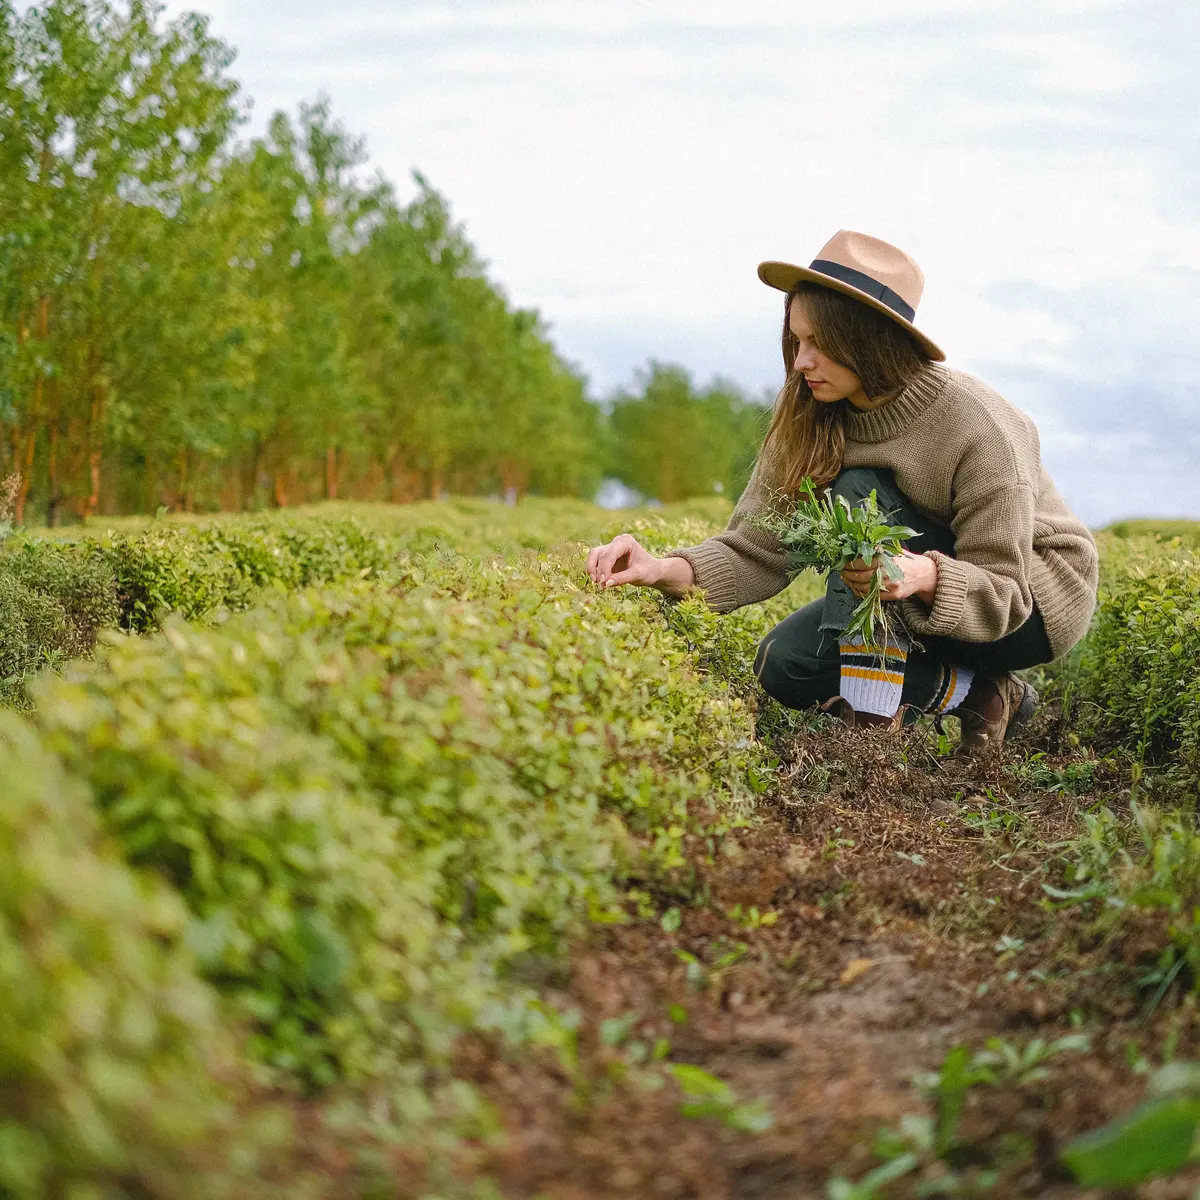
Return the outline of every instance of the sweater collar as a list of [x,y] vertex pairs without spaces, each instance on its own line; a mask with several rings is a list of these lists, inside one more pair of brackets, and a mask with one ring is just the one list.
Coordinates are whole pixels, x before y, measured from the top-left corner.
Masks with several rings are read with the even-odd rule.
[[879,408],[869,411],[861,411],[848,404],[844,419],[844,426],[847,439],[858,443],[877,443],[886,441],[901,434],[937,400],[948,382],[948,369],[930,362],[891,400]]

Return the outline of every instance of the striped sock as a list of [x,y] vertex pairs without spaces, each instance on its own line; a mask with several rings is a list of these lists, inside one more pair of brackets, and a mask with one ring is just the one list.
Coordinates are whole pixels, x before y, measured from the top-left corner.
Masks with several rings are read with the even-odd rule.
[[899,710],[909,646],[908,638],[898,634],[890,637],[884,652],[874,649],[868,650],[860,636],[840,642],[840,694],[855,711],[891,717]]
[[958,706],[965,699],[976,673],[973,669],[948,663],[942,663],[942,679],[934,699],[927,712],[937,715],[946,714]]

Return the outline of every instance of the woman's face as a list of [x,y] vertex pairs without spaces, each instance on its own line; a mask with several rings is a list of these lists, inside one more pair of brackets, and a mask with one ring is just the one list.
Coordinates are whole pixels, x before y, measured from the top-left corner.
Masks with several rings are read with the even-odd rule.
[[867,409],[872,406],[864,391],[859,378],[853,371],[828,357],[818,349],[802,304],[793,299],[789,309],[789,324],[796,346],[793,369],[802,372],[816,401],[833,403],[847,398],[857,408]]

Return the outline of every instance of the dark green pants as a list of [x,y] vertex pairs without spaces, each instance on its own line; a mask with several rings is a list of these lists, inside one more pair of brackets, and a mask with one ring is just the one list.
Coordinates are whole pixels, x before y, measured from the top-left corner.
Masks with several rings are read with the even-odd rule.
[[[782,704],[797,709],[823,703],[839,693],[840,681],[838,638],[858,600],[835,573],[830,575],[825,597],[801,608],[776,626],[760,644],[754,667],[765,691]],[[926,711],[942,687],[945,664],[968,667],[992,677],[1051,661],[1053,656],[1041,614],[1036,607],[1021,627],[994,642],[978,643],[949,638],[924,636],[918,639],[922,649],[912,648],[907,663],[901,703]],[[915,553],[934,550],[953,556],[955,540],[951,529],[921,514],[897,487],[891,471],[855,467],[841,472],[832,489],[854,506],[875,489],[881,510],[890,514],[891,523],[911,526],[921,535],[908,543]]]

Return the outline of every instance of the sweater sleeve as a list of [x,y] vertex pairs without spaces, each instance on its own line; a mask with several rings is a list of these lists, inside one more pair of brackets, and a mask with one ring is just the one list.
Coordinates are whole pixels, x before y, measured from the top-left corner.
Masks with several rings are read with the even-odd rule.
[[980,487],[974,494],[957,500],[951,526],[955,536],[955,557],[932,551],[929,556],[937,561],[938,578],[932,607],[915,598],[901,602],[904,622],[915,633],[978,642],[992,642],[1018,629],[1032,613],[1033,530],[1036,495],[1031,485],[1015,481],[1007,486]]
[[696,587],[704,590],[707,603],[713,610],[723,613],[770,598],[785,588],[789,581],[786,553],[776,537],[756,524],[755,519],[770,508],[771,489],[765,477],[766,473],[761,460],[733,512],[727,530],[695,546],[671,550],[664,557],[681,557],[692,565]]

